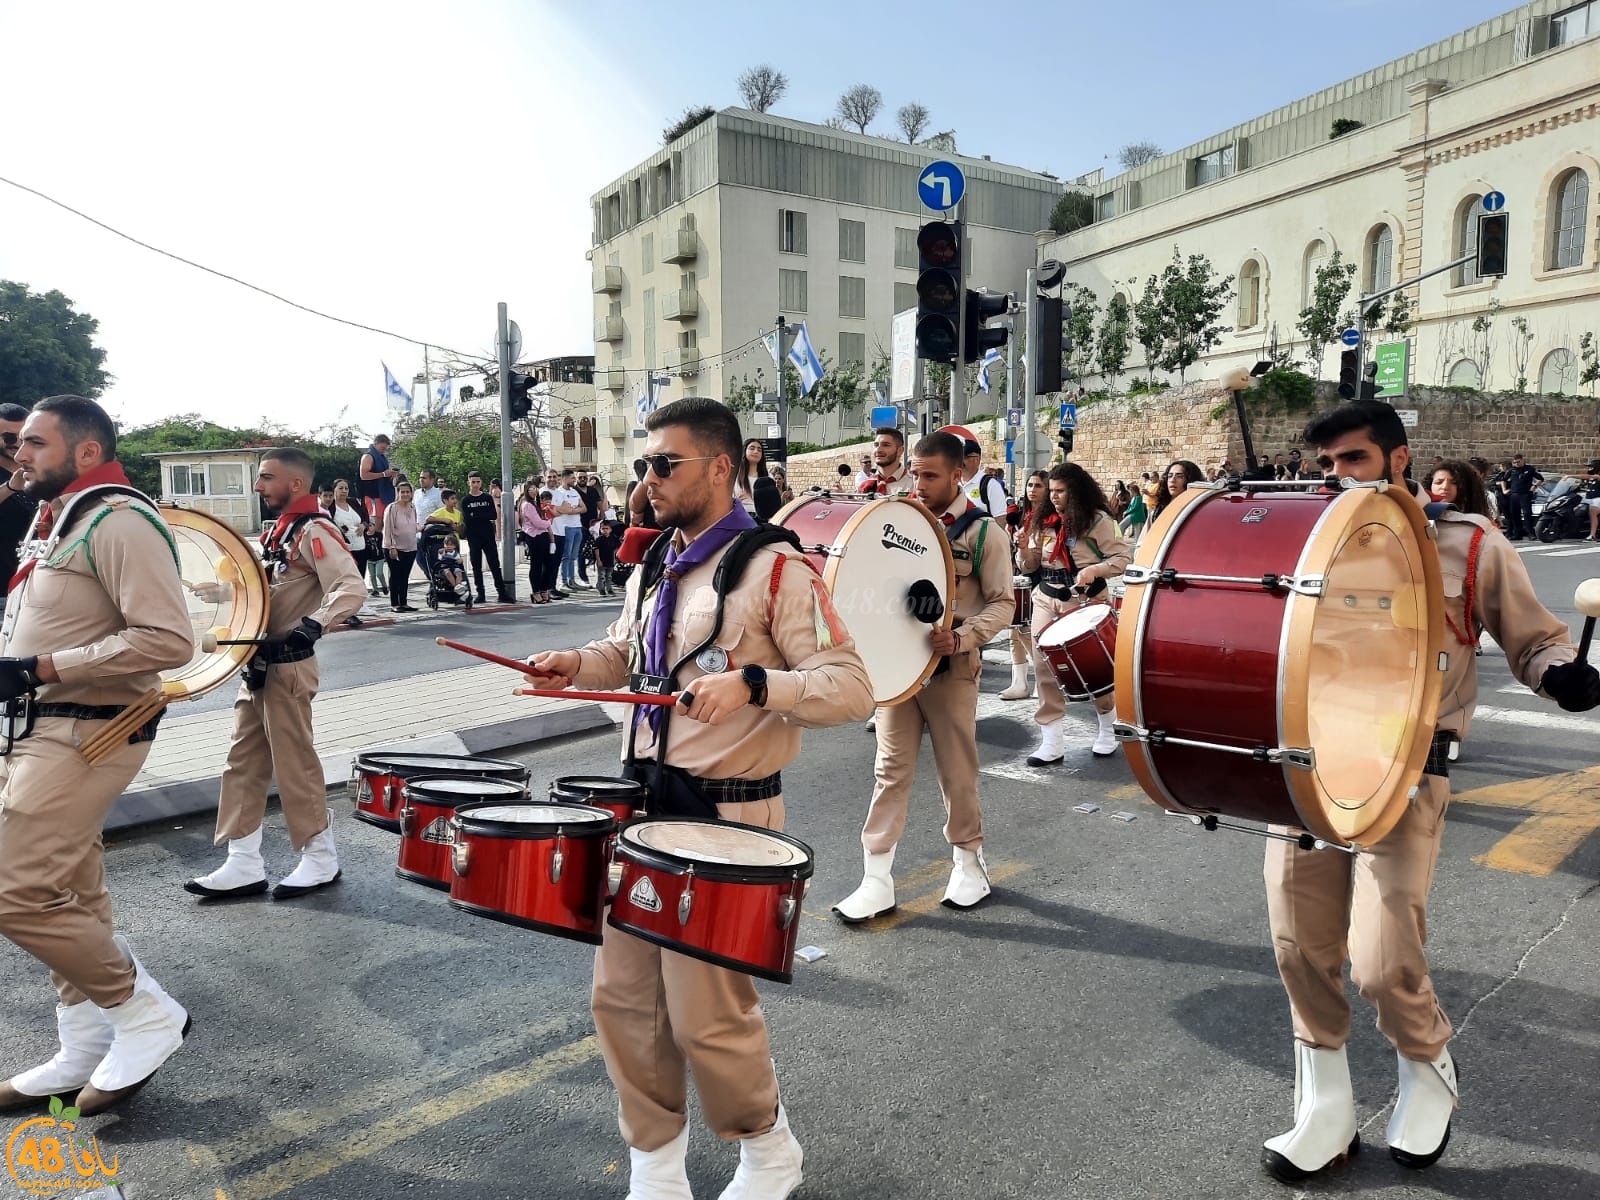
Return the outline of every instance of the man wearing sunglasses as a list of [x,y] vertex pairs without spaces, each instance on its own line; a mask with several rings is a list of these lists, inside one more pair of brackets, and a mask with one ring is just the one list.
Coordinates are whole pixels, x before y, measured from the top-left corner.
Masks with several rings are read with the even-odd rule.
[[23,491],[21,481],[15,477],[19,467],[15,459],[22,427],[29,411],[18,404],[0,404],[0,486],[0,616],[4,613],[5,599],[9,583],[18,569],[20,543],[27,533],[37,507],[37,502]]
[[[719,596],[713,582],[730,548],[757,525],[733,496],[733,475],[743,449],[735,414],[714,400],[690,397],[663,407],[646,418],[646,453],[637,466],[650,507],[670,540],[658,582],[645,592],[646,570],[634,570],[622,614],[606,636],[578,650],[541,653],[531,660],[542,688],[650,688],[682,694],[683,702],[669,711],[639,706],[629,723],[627,760],[661,783],[651,814],[707,816],[780,830],[785,816],[780,773],[800,751],[800,728],[862,721],[872,710],[871,688],[863,663],[818,576],[798,554],[771,545],[758,548],[720,599],[722,620],[716,637]],[[630,1146],[631,1200],[685,1200],[691,1195],[686,1171],[688,1074],[694,1076],[706,1121],[722,1138],[741,1142],[739,1167],[721,1200],[784,1200],[801,1182],[802,1155],[781,1104],[767,1031],[752,977],[665,949],[608,925],[596,956],[592,1008],[609,1075],[619,1092],[621,1133]]]

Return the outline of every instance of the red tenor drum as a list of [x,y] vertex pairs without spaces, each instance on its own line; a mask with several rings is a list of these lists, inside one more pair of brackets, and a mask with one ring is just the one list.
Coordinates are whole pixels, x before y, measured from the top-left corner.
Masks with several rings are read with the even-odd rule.
[[1040,631],[1037,640],[1038,651],[1050,664],[1067,697],[1077,702],[1103,695],[1112,690],[1116,682],[1115,660],[1118,632],[1117,612],[1110,604],[1097,603],[1081,606],[1058,617]]
[[542,803],[509,805],[490,803],[461,806],[454,817],[449,904],[453,907],[498,921],[591,944],[600,944],[606,887],[607,844],[617,825],[609,813],[592,806]]
[[1324,843],[1347,848],[1380,840],[1400,818],[1427,759],[1440,695],[1444,616],[1440,566],[1424,513],[1406,489],[1371,483],[1333,491],[1187,489],[1147,534],[1129,571],[1116,654],[1117,731],[1138,782],[1159,805],[1193,817],[1224,815],[1303,829]]
[[940,523],[923,505],[907,497],[832,496],[823,494],[802,496],[774,515],[773,522],[797,533],[806,556],[816,568],[865,665],[877,705],[892,705],[912,696],[933,673],[940,658],[929,647],[929,631],[953,603],[955,587],[954,562]]
[[383,752],[358,755],[353,762],[350,784],[355,818],[393,833],[400,833],[399,813],[402,803],[402,788],[408,779],[419,776],[457,775],[472,778],[493,778],[509,780],[526,785],[530,777],[529,767],[512,761],[458,755],[398,753]]
[[1027,576],[1013,576],[1014,611],[1011,625],[1029,627],[1031,624],[1033,608],[1032,595],[1032,584]]
[[622,778],[599,776],[564,776],[553,779],[549,791],[549,800],[554,803],[585,804],[604,809],[612,814],[619,824],[643,812],[649,789],[642,783]]
[[628,823],[618,835],[615,851],[622,878],[612,901],[610,924],[655,944],[733,970],[784,983],[790,982],[802,903],[813,869],[813,852],[803,843],[782,833],[738,823],[680,818],[645,818]]
[[524,785],[509,780],[483,779],[460,776],[418,776],[407,781],[402,790],[403,800],[400,815],[401,837],[396,875],[440,889],[449,889],[451,878],[452,819],[461,805],[485,802],[507,805],[530,802]]

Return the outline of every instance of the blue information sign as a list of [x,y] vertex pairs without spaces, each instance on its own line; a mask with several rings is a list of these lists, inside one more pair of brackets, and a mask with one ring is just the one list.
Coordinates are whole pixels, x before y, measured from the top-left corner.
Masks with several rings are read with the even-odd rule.
[[1075,429],[1077,425],[1077,407],[1075,403],[1062,403],[1060,407],[1060,414],[1059,427],[1063,429]]
[[1350,328],[1343,331],[1340,341],[1347,347],[1355,347],[1361,342],[1361,336],[1359,331],[1354,328]]
[[961,201],[965,188],[965,178],[960,168],[952,162],[941,160],[930,164],[918,178],[918,194],[923,205],[931,209],[945,211],[953,208]]
[[1007,440],[1005,444],[1005,460],[1006,464],[1010,465],[1015,463],[1015,440]]
[[894,406],[876,406],[871,409],[871,424],[873,428],[898,426],[899,409]]
[[1492,213],[1503,209],[1505,205],[1505,196],[1498,191],[1491,191],[1483,196],[1482,203],[1485,210]]

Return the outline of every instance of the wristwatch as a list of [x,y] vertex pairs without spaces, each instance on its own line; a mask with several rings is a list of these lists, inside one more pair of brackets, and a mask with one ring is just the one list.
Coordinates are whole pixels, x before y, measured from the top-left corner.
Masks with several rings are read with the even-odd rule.
[[757,707],[764,707],[767,699],[767,672],[764,667],[757,665],[747,665],[742,668],[741,673],[743,679],[750,689],[751,695],[751,703]]

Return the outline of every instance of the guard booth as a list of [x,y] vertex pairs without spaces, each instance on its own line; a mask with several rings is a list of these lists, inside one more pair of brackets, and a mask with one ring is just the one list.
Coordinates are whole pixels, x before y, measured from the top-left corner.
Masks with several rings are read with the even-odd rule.
[[203,511],[224,521],[247,537],[254,537],[262,527],[261,506],[253,487],[263,451],[257,448],[172,451],[145,455],[159,461],[161,482],[159,501]]

